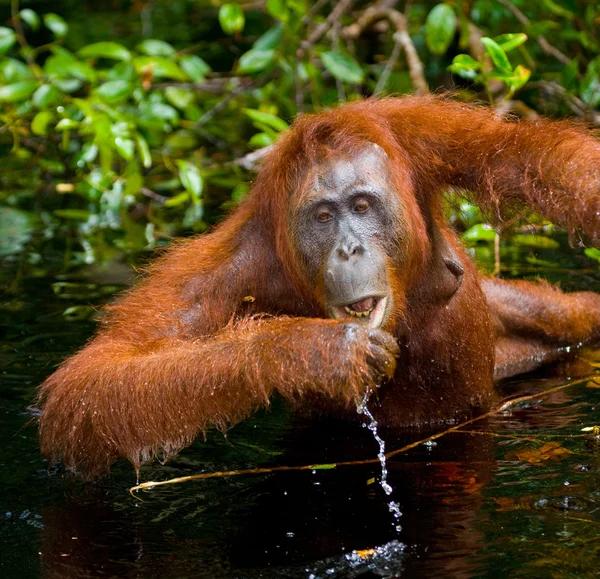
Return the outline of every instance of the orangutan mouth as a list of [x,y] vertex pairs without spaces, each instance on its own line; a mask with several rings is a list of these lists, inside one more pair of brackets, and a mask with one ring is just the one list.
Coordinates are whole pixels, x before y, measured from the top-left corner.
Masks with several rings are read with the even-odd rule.
[[369,296],[347,305],[331,306],[331,316],[338,320],[350,319],[367,325],[371,329],[379,328],[383,323],[387,306],[388,297],[384,296]]

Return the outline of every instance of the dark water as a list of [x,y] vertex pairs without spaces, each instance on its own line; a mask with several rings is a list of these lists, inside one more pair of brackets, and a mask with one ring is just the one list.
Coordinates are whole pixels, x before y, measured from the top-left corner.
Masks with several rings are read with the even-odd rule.
[[[0,413],[0,577],[8,577],[459,577],[581,577],[598,575],[600,536],[600,440],[580,429],[600,423],[600,389],[593,381],[570,378],[595,371],[581,362],[554,372],[505,385],[505,394],[522,395],[573,384],[467,427],[468,432],[448,434],[430,445],[422,445],[388,460],[388,482],[403,513],[400,532],[395,531],[387,497],[375,479],[380,473],[377,464],[215,479],[161,487],[139,493],[142,503],[128,493],[136,478],[128,463],[116,464],[111,477],[87,485],[52,467],[38,453],[36,430],[26,410],[39,383],[63,358],[87,340],[96,324],[76,318],[89,314],[88,304],[99,304],[120,285],[114,271],[102,272],[103,285],[73,276],[51,277],[34,268],[18,275],[19,263],[15,260],[4,263],[0,312],[3,331],[0,344]],[[376,458],[378,447],[368,429],[336,422],[304,423],[277,400],[272,408],[231,430],[226,441],[219,433],[210,433],[207,442],[199,441],[168,465],[144,468],[141,480],[161,480],[201,472]],[[569,288],[600,289],[600,280],[592,263],[567,256],[551,279]],[[428,435],[424,432],[383,433],[388,451]],[[587,359],[600,361],[598,353],[586,352]]]

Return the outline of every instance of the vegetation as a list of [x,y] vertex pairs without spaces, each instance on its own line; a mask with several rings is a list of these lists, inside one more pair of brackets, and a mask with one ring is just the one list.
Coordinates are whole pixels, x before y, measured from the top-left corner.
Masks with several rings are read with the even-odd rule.
[[[103,261],[123,252],[133,258],[176,235],[204,231],[230,203],[243,199],[262,153],[297,115],[367,95],[422,93],[443,88],[453,90],[459,99],[486,101],[501,114],[571,116],[600,125],[600,63],[598,39],[600,3],[581,0],[488,0],[435,2],[378,0],[372,2],[283,0],[230,3],[196,1],[136,0],[126,14],[134,32],[121,39],[107,27],[89,26],[79,18],[74,31],[70,25],[68,1],[63,14],[48,13],[43,2],[31,2],[25,7],[13,0],[4,26],[0,27],[0,199],[1,257],[19,254],[28,243],[38,247],[56,239],[70,247],[66,266]],[[456,226],[465,230],[464,238],[499,265],[500,231],[484,223],[476,208],[450,196],[450,215]],[[503,239],[528,247],[552,247],[558,242],[547,236],[552,227],[530,216],[533,225],[524,228],[516,221],[502,226]],[[173,12],[181,22],[198,21],[202,38],[181,34],[181,25],[168,27]],[[600,252],[587,249],[589,257],[600,259]],[[77,4],[77,11],[91,11],[86,4]]]

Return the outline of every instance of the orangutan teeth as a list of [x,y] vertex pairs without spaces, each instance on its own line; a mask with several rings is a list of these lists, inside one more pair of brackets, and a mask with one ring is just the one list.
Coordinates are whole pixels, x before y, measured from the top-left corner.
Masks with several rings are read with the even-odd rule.
[[344,310],[349,314],[354,317],[369,317],[373,310],[373,308],[362,312],[359,312],[352,309],[347,306],[344,306]]

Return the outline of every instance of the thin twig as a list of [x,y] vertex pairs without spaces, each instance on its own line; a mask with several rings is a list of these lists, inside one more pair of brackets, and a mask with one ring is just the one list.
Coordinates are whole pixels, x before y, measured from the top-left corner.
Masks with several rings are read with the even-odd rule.
[[[165,481],[151,481],[134,486],[129,489],[130,494],[139,500],[133,493],[138,490],[155,488],[154,487],[191,481],[242,475],[263,474],[288,471],[327,470],[345,466],[356,466],[380,463],[380,458],[375,458],[356,461],[345,461],[334,463],[291,466],[265,467],[250,469],[243,469],[203,473],[170,479]],[[477,416],[445,430],[427,437],[408,444],[398,449],[385,453],[386,460],[428,442],[438,439],[450,433],[457,432],[469,425],[505,411],[524,401],[537,399],[567,388],[584,383],[590,380],[589,376],[582,379],[555,387],[542,392],[509,400],[489,412]]]
[[138,191],[147,197],[161,204],[165,204],[169,198],[165,196],[159,194],[145,187],[141,187]]
[[340,0],[328,16],[326,20],[314,29],[307,39],[301,42],[300,47],[295,54],[299,60],[302,59],[308,50],[321,39],[324,34],[333,26],[335,22],[339,20],[346,11],[350,9],[354,0]]
[[[230,78],[224,78],[220,79],[212,79],[206,82],[170,82],[156,83],[151,85],[151,89],[161,89],[171,87],[191,89],[201,92],[205,92],[215,94],[225,94],[232,90],[228,84],[234,79]],[[237,86],[246,88],[250,87],[254,82],[250,79],[246,79],[238,78],[239,85]]]
[[[572,59],[550,44],[543,35],[538,35],[536,38],[537,42],[545,53],[550,55],[562,63],[568,65]],[[517,20],[527,28],[529,28],[531,23],[528,17],[508,0],[497,0],[514,15]]]
[[[356,22],[344,28],[343,35],[349,38],[357,38],[362,32],[381,19],[388,19],[393,25],[396,31],[393,36],[394,43],[399,45],[404,49],[410,77],[416,94],[420,95],[429,93],[429,89],[425,78],[423,65],[408,31],[406,16],[394,8],[389,7],[387,2],[382,2],[370,6],[357,18]],[[389,59],[393,60],[395,46]]]
[[382,72],[378,80],[376,87],[374,91],[374,95],[378,95],[384,90],[390,76],[398,60],[403,45],[399,42],[395,42],[393,49],[383,71]]
[[257,171],[259,167],[258,166],[262,160],[268,153],[272,149],[272,145],[270,145],[249,153],[242,157],[234,160],[228,164],[239,166],[251,171]]

